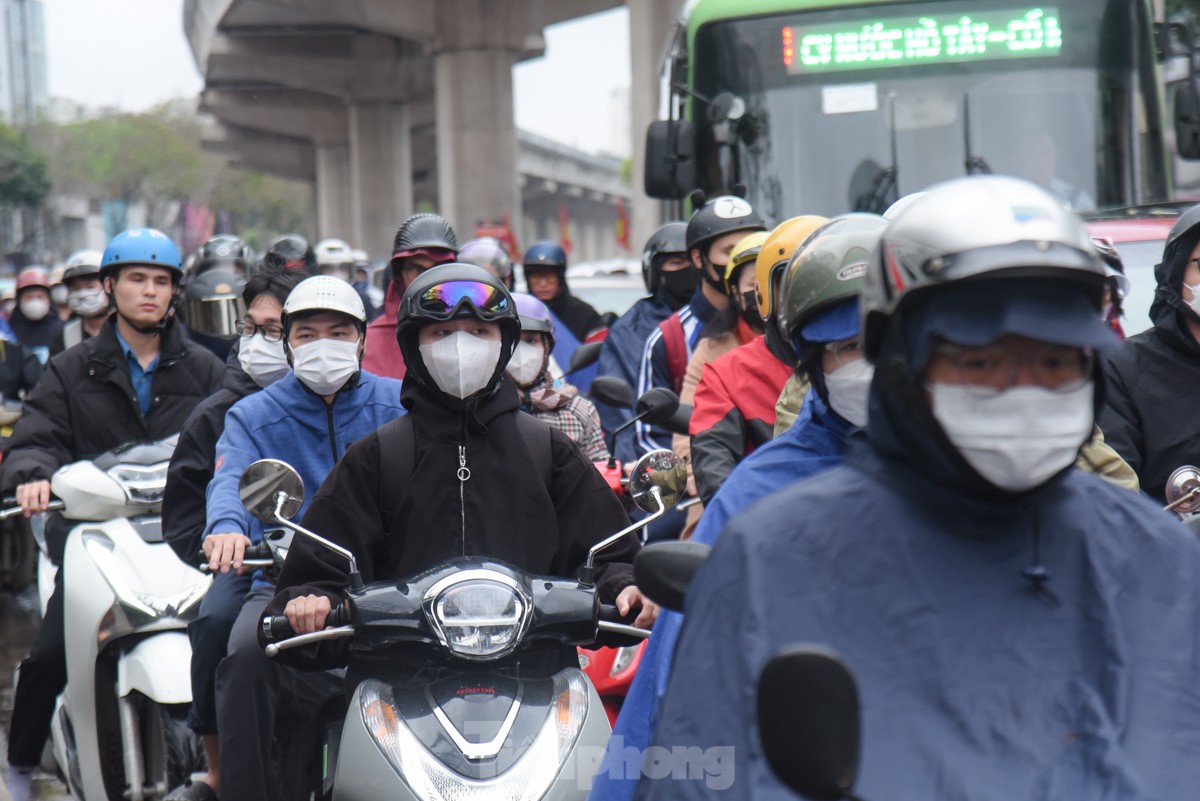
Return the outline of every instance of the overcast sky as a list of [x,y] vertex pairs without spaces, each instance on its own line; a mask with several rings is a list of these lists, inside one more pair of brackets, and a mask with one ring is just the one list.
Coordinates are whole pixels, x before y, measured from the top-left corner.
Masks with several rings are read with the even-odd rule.
[[[194,96],[203,86],[182,29],[182,0],[44,0],[50,96],[68,98],[90,106],[113,106],[139,111],[171,98]],[[630,81],[627,11],[621,8],[546,29],[546,57],[523,63],[514,70],[517,126],[587,150],[605,150],[614,147],[610,109],[612,92]]]

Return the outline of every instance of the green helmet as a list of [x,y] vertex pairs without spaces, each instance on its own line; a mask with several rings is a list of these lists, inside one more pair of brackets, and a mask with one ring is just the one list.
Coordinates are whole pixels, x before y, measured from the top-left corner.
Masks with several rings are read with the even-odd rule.
[[790,345],[806,322],[830,307],[860,295],[870,257],[888,223],[882,216],[864,213],[851,213],[835,217],[812,233],[806,241],[792,256],[784,271],[780,291],[783,301],[778,311],[778,324],[784,340]]

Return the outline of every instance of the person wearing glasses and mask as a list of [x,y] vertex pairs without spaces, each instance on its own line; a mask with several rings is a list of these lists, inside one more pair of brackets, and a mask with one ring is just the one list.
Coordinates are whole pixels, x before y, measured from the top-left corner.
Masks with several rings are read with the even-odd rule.
[[[409,369],[401,398],[410,414],[355,443],[314,496],[302,524],[355,553],[364,582],[412,575],[450,558],[484,554],[538,575],[574,576],[592,546],[630,524],[623,507],[589,460],[566,434],[519,410],[520,396],[505,370],[521,336],[521,324],[513,298],[499,279],[475,265],[455,263],[438,267],[413,281],[401,300],[396,337]],[[344,566],[326,558],[323,549],[295,540],[267,613],[286,614],[298,633],[319,631],[350,580]],[[633,535],[598,555],[596,581],[601,602],[615,603],[623,615],[640,608],[635,625],[650,625],[658,611],[633,585],[630,564],[640,545]],[[298,666],[344,663],[348,654],[334,643],[318,643],[316,655],[285,651],[278,656]],[[529,669],[554,671],[579,662],[574,648],[554,647],[522,661]]]
[[1117,341],[1100,315],[1106,276],[1083,223],[1050,193],[1022,180],[998,176],[973,176],[935,186],[892,219],[868,261],[861,297],[863,348],[874,369],[864,438],[851,440],[842,464],[770,495],[732,517],[690,586],[674,664],[662,710],[654,745],[700,752],[720,746],[730,782],[717,789],[698,778],[642,779],[635,799],[792,798],[765,761],[753,689],[767,660],[794,643],[819,643],[839,653],[856,673],[865,742],[855,796],[907,800],[1118,798],[1133,801],[1189,797],[1200,780],[1200,706],[1193,702],[1200,663],[1200,542],[1151,501],[1073,467],[1103,402],[1104,382],[1096,358]]
[[193,646],[192,680],[194,700],[190,725],[204,737],[210,768],[209,777],[186,788],[176,797],[187,799],[259,799],[271,797],[267,770],[274,714],[275,668],[258,646],[255,631],[261,610],[275,592],[260,571],[249,572],[242,564],[245,547],[262,540],[262,525],[245,510],[238,493],[239,477],[249,464],[264,457],[282,460],[296,468],[307,487],[319,487],[350,444],[401,414],[399,380],[378,377],[362,369],[366,313],[357,292],[347,282],[329,275],[304,279],[286,296],[277,325],[267,315],[242,322],[239,363],[254,381],[269,385],[232,405],[216,447],[212,481],[208,485],[202,549],[216,578],[201,607],[199,618],[188,627]]
[[1181,214],[1166,238],[1162,260],[1155,268],[1157,287],[1150,314],[1154,327],[1126,339],[1112,354],[1105,368],[1108,385],[1106,404],[1098,422],[1108,444],[1135,470],[1142,490],[1163,503],[1168,476],[1179,466],[1200,463],[1200,437],[1196,437],[1195,403],[1200,382],[1200,204]]

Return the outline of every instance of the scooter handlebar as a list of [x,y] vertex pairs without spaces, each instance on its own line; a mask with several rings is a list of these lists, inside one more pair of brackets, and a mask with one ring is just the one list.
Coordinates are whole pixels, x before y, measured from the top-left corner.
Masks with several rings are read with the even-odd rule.
[[[278,642],[298,636],[286,615],[277,615],[269,617],[263,617],[262,624],[265,637],[269,642]],[[326,620],[326,627],[338,628],[349,624],[349,615],[344,605],[340,604],[331,610]]]
[[[20,506],[11,506],[17,502],[15,497],[8,497],[3,499],[3,504],[7,507],[0,511],[0,520],[12,518],[23,514],[23,508]],[[49,502],[45,511],[58,511],[63,509],[65,505],[62,501],[56,499]]]

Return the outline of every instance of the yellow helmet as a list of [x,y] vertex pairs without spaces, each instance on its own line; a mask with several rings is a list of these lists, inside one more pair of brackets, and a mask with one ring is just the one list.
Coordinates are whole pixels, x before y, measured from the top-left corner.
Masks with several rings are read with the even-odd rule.
[[725,268],[724,279],[726,294],[731,296],[735,293],[730,283],[735,271],[740,267],[755,260],[763,244],[767,239],[769,232],[765,231],[756,231],[749,234],[739,241],[730,252],[729,260]]
[[757,284],[756,294],[759,313],[764,320],[772,319],[776,306],[776,290],[775,281],[782,273],[796,249],[805,241],[812,232],[827,222],[828,218],[817,215],[802,215],[782,222],[770,232],[757,255],[755,268]]

